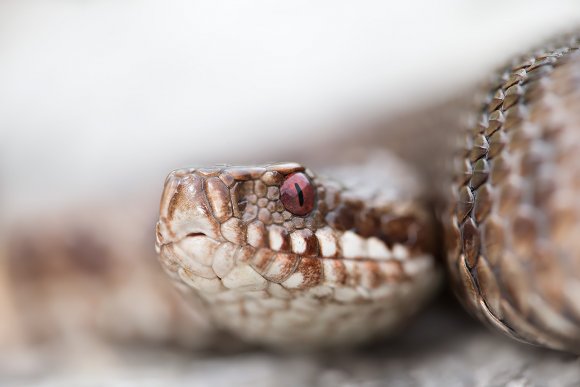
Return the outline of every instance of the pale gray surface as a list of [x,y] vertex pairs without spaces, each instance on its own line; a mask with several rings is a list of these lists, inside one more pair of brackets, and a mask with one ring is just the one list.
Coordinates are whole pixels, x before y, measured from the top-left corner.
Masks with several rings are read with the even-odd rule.
[[580,360],[576,357],[538,349],[517,343],[489,332],[467,317],[454,306],[438,305],[428,311],[397,339],[352,351],[338,351],[316,354],[283,354],[257,350],[240,351],[232,353],[200,353],[181,351],[168,348],[119,348],[104,355],[102,351],[82,353],[83,360],[52,357],[43,361],[41,368],[25,376],[5,376],[16,371],[3,370],[3,385],[82,386],[282,386],[415,386],[577,386],[580,382]]

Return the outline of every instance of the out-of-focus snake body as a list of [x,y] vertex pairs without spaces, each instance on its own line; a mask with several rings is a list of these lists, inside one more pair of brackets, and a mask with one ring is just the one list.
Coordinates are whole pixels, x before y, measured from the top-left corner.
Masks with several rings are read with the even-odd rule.
[[580,351],[580,62],[578,39],[571,38],[554,43],[549,47],[519,58],[492,80],[467,135],[461,139],[462,149],[456,159],[456,170],[452,193],[454,199],[449,211],[444,217],[448,222],[448,265],[456,292],[467,308],[485,321],[509,335],[524,341],[576,352]]
[[[455,154],[442,147],[430,155],[409,152],[405,155],[418,171],[382,151],[370,151],[356,162],[348,161],[317,174],[300,164],[286,163],[247,167],[184,168],[171,173],[166,181],[156,231],[156,245],[162,266],[205,322],[193,323],[179,298],[170,295],[155,263],[144,263],[144,275],[134,282],[143,289],[162,291],[166,296],[151,299],[150,308],[164,315],[162,332],[135,324],[144,336],[172,337],[181,342],[192,333],[225,330],[247,341],[282,347],[315,347],[357,343],[398,330],[437,292],[445,265],[449,274],[447,281],[469,311],[509,335],[524,341],[573,352],[580,351],[580,170],[580,57],[578,40],[570,36],[514,61],[486,85],[464,134],[432,127],[422,141],[449,142],[459,139],[459,148]],[[8,257],[26,255],[26,242],[9,252]],[[96,309],[116,304],[95,296]],[[108,297],[113,299],[123,292],[108,288]],[[121,256],[136,255],[129,250],[107,255]],[[126,268],[137,264],[138,259],[128,258]],[[112,328],[98,319],[90,324]],[[131,315],[119,304],[114,310]],[[86,283],[74,285],[91,292]],[[435,160],[429,166],[416,160]],[[126,325],[114,332],[131,330]]]

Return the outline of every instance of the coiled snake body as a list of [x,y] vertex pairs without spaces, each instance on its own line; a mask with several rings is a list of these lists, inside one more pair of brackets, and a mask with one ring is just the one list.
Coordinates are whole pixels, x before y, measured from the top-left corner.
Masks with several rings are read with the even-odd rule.
[[[329,345],[345,342],[357,342],[400,326],[435,293],[440,273],[435,256],[435,225],[425,201],[427,189],[435,190],[436,182],[427,187],[411,184],[413,174],[392,160],[375,160],[370,165],[372,173],[355,172],[365,177],[342,185],[321,178],[299,164],[278,164],[245,168],[190,169],[174,171],[167,180],[161,206],[157,245],[164,267],[180,286],[193,290],[219,325],[251,341],[288,345]],[[456,293],[470,312],[511,336],[532,343],[572,351],[580,351],[580,201],[580,61],[578,41],[572,38],[518,59],[491,81],[476,109],[476,117],[463,139],[454,161],[454,177],[442,195],[447,208],[439,210],[447,241],[447,266]]]

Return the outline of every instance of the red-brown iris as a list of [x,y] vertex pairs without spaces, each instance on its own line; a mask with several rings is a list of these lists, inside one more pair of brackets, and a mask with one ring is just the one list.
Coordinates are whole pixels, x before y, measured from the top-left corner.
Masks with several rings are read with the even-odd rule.
[[313,185],[308,177],[303,173],[298,172],[288,175],[280,188],[280,194],[281,200],[287,211],[299,216],[304,216],[310,213],[314,207],[316,194]]

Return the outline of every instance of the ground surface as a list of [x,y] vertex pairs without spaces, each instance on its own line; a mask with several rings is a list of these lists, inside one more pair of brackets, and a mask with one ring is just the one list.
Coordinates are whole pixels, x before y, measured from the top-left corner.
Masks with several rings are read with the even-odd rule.
[[580,360],[575,357],[529,347],[490,333],[453,306],[437,305],[427,312],[396,339],[357,350],[314,354],[284,354],[258,350],[242,350],[231,353],[195,353],[165,348],[124,347],[113,350],[105,349],[55,356],[47,349],[48,357],[36,363],[34,372],[10,370],[3,370],[0,385],[85,386],[234,386],[438,386],[577,386],[580,382]]

